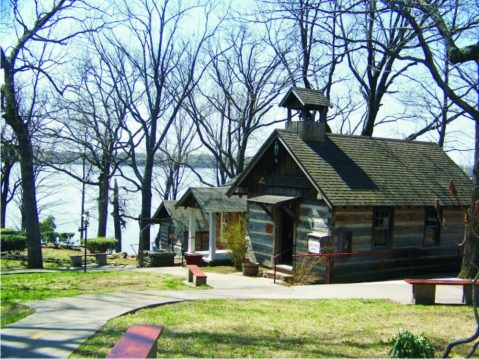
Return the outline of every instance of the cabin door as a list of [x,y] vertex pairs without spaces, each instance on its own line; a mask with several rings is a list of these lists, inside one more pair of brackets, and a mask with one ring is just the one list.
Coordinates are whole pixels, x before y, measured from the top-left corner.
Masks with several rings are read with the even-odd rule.
[[280,209],[280,241],[279,245],[280,251],[280,264],[286,264],[291,265],[293,261],[292,260],[294,241],[294,218],[289,215],[284,209]]

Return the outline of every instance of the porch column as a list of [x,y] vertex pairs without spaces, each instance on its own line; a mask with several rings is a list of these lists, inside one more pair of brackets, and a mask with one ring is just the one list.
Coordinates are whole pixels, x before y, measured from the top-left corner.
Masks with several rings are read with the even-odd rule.
[[210,261],[214,260],[214,259],[216,255],[216,225],[215,220],[217,216],[216,213],[210,212],[209,213],[209,253],[208,258]]
[[191,207],[189,207],[189,226],[188,239],[188,243],[187,252],[192,253],[196,252],[195,251],[195,230],[196,232],[195,225],[195,208]]

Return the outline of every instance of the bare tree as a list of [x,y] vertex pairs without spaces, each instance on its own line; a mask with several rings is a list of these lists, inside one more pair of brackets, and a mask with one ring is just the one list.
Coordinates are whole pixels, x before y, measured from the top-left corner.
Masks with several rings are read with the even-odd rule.
[[281,60],[269,47],[249,34],[243,26],[239,31],[229,32],[218,48],[209,50],[212,61],[207,78],[190,96],[185,108],[192,118],[197,128],[198,135],[202,143],[215,158],[217,165],[217,185],[221,185],[243,171],[246,159],[246,151],[251,140],[258,130],[282,121],[281,119],[272,120],[268,118],[268,114],[279,94],[284,90],[286,83],[281,73]]
[[340,20],[341,36],[345,47],[349,68],[359,85],[360,92],[366,104],[366,110],[362,120],[362,126],[361,135],[372,136],[375,126],[388,121],[388,117],[378,119],[378,115],[384,99],[386,95],[391,93],[395,80],[409,70],[412,66],[416,65],[416,61],[401,61],[400,54],[405,50],[410,51],[415,44],[415,33],[404,25],[408,22],[399,14],[393,12],[377,0],[364,0],[359,2],[351,1],[342,1],[342,11],[338,12]]
[[180,111],[178,117],[173,124],[173,128],[164,144],[160,149],[158,162],[158,166],[160,170],[160,174],[155,182],[154,188],[163,200],[176,200],[184,182],[185,178],[185,171],[191,167],[190,162],[191,154],[199,149],[199,146],[193,147],[193,141],[195,137],[194,125],[187,122],[184,112]]
[[[64,27],[59,31],[59,25],[64,24],[76,25],[75,20],[82,22],[86,19],[79,19],[82,13],[83,2],[72,0],[63,0],[53,1],[50,8],[45,8],[40,1],[35,0],[30,7],[22,8],[17,0],[11,0],[10,5],[13,12],[13,22],[12,27],[16,32],[16,38],[11,47],[0,49],[0,55],[1,65],[4,71],[5,80],[2,89],[3,102],[5,106],[4,120],[12,129],[18,142],[18,148],[21,172],[23,197],[26,222],[28,257],[28,268],[42,268],[42,258],[33,164],[34,157],[28,113],[32,113],[31,109],[35,106],[40,82],[47,83],[57,92],[62,93],[62,87],[55,79],[52,73],[55,66],[59,64],[58,58],[59,52],[53,51],[61,44],[65,45],[74,37],[85,30],[79,25],[80,31],[67,31]],[[21,79],[29,76],[32,80],[31,87],[19,87]],[[22,96],[30,99],[30,106],[26,108],[24,103],[19,102]],[[33,10],[33,14],[25,14],[22,10]],[[27,96],[28,91],[32,96]]]
[[[452,103],[448,99],[446,92],[439,87],[429,78],[416,74],[406,75],[410,85],[408,87],[411,96],[401,99],[407,108],[413,108],[411,120],[421,127],[417,130],[405,138],[409,140],[414,140],[423,135],[428,134],[434,134],[439,146],[444,147],[446,142],[447,126],[458,119],[464,118],[465,113]],[[449,78],[450,64],[446,58],[442,71],[446,82],[449,83]]]
[[127,160],[122,149],[121,137],[127,110],[125,105],[117,97],[117,93],[114,88],[117,78],[111,77],[103,62],[93,55],[81,65],[76,79],[72,79],[70,87],[59,101],[58,105],[59,109],[55,117],[57,126],[49,128],[46,132],[48,136],[52,141],[52,146],[57,148],[59,139],[64,149],[74,150],[78,155],[62,162],[74,163],[80,157],[84,158],[89,166],[98,174],[97,178],[86,179],[64,164],[57,164],[58,158],[44,159],[50,167],[67,174],[77,180],[86,184],[98,187],[98,224],[97,237],[106,237],[110,184],[111,179],[115,174],[118,167]]
[[[479,265],[479,124],[479,111],[478,107],[479,97],[478,79],[479,67],[478,44],[462,47],[458,44],[467,43],[471,38],[477,40],[474,36],[479,28],[479,17],[477,13],[477,1],[466,1],[460,2],[445,0],[440,2],[391,0],[386,2],[392,9],[405,18],[415,34],[422,51],[422,57],[417,56],[413,59],[423,64],[428,70],[435,82],[444,92],[452,103],[460,109],[474,122],[475,130],[475,142],[473,176],[474,186],[471,195],[471,204],[466,217],[466,237],[464,243],[463,259],[460,276],[464,278],[472,278],[476,276]],[[444,42],[450,63],[459,65],[451,69],[450,74],[454,71],[457,75],[454,82],[448,81],[440,70],[439,65],[442,61],[444,51],[436,51]],[[421,22],[424,17],[426,22]]]
[[[143,265],[142,251],[149,248],[150,242],[151,206],[153,170],[155,155],[161,148],[169,130],[176,118],[183,103],[203,74],[205,64],[201,63],[200,57],[204,45],[217,29],[209,26],[210,7],[195,3],[185,2],[138,0],[136,1],[123,1],[117,9],[125,18],[124,22],[108,34],[97,41],[97,47],[112,72],[120,76],[115,86],[119,99],[127,106],[129,119],[124,127],[134,178],[126,178],[135,190],[141,191],[141,212],[138,218],[140,227],[139,246],[139,263]],[[192,22],[192,16],[201,19],[193,36],[189,36],[183,29],[184,25]],[[144,154],[144,164],[140,165],[138,158],[139,151]],[[113,49],[114,56],[107,55],[106,47]]]
[[21,184],[20,179],[15,178],[13,171],[15,164],[17,164],[19,160],[17,153],[15,140],[11,134],[10,135],[8,129],[2,122],[0,144],[1,171],[0,184],[0,228],[5,228],[6,224],[6,220],[7,206],[13,199],[18,188]]
[[[261,0],[259,4],[259,8],[254,17],[256,22],[264,23],[266,30],[266,37],[268,42],[275,50],[281,61],[290,82],[295,86],[302,86],[319,90],[335,104],[328,114],[328,122],[333,121],[338,122],[337,130],[341,132],[352,132],[356,126],[351,124],[351,114],[358,108],[359,103],[349,90],[344,91],[340,89],[351,75],[342,70],[342,64],[345,58],[346,45],[341,33],[340,21],[343,10],[340,1],[299,0],[289,1],[277,1]],[[331,125],[327,122],[326,131],[331,132]]]
[[124,207],[121,200],[119,192],[119,189],[116,178],[114,182],[113,193],[113,197],[112,201],[113,209],[112,215],[114,224],[115,239],[119,242],[117,242],[116,250],[118,253],[122,251],[122,228],[125,227],[126,222],[123,218],[124,211]]

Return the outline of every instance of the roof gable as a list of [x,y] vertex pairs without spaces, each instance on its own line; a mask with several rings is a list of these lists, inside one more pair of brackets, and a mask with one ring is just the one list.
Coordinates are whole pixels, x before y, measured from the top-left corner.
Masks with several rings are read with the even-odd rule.
[[466,175],[447,155],[440,147],[432,143],[327,134],[324,142],[305,142],[295,133],[284,130],[276,130],[267,141],[232,187],[229,193],[233,193],[234,189],[240,186],[267,149],[277,138],[282,143],[311,183],[330,206],[432,206],[437,197],[443,206],[458,206],[457,201],[448,192],[448,180],[454,180],[462,204],[469,204],[472,182]]
[[246,212],[247,208],[246,199],[236,196],[228,197],[226,194],[229,187],[212,187],[196,188],[190,187],[186,193],[182,196],[176,205],[177,207],[181,206],[201,208],[203,211],[215,213],[222,212]]
[[[163,201],[158,208],[153,217],[159,222],[161,221],[172,222],[179,231],[187,231],[189,226],[189,216],[188,209],[184,207],[176,207],[177,201]],[[195,211],[195,227],[197,231],[208,231],[208,226],[207,215],[203,211],[199,210],[200,211]]]
[[295,109],[318,109],[322,107],[326,107],[330,106],[330,102],[328,98],[321,93],[320,91],[306,88],[292,87],[283,98],[280,102],[279,106],[284,107]]
[[327,134],[324,142],[304,142],[296,134],[285,131],[279,131],[279,135],[294,154],[301,166],[334,206],[357,206],[361,205],[382,206],[432,206],[437,197],[444,206],[458,206],[457,201],[448,193],[448,181],[453,180],[458,190],[460,199],[463,204],[468,204],[472,182],[438,145],[430,143],[365,137]]

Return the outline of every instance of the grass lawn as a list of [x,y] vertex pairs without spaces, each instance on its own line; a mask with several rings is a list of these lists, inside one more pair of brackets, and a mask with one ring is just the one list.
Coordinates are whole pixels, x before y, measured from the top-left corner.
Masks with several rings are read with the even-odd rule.
[[[49,247],[42,247],[42,253],[44,269],[56,269],[64,267],[70,267],[70,255],[83,255],[83,251],[68,249]],[[27,269],[27,260],[9,259],[0,259],[0,267],[1,271],[7,271]],[[108,263],[119,265],[123,265],[127,264],[136,265],[137,263],[136,259],[130,258],[123,259],[123,258],[112,259],[108,258]],[[88,257],[90,261],[94,262],[94,257]],[[28,252],[24,251],[22,254],[26,256]]]
[[[448,341],[470,335],[475,329],[472,308],[464,306],[422,306],[402,305],[384,301],[346,300],[335,300],[301,301],[297,300],[279,301],[256,300],[240,301],[209,300],[201,302],[188,302],[148,309],[111,320],[95,335],[82,344],[72,357],[104,357],[131,324],[149,324],[164,325],[165,329],[159,341],[158,356],[163,357],[387,357],[390,346],[389,340],[403,329],[419,334],[424,332],[431,340],[436,349],[436,355],[440,355]],[[452,355],[465,356],[467,348],[461,348]]]
[[22,304],[28,301],[39,300],[52,298],[73,296],[91,293],[105,293],[123,291],[129,291],[186,289],[193,288],[184,284],[184,278],[167,275],[160,275],[152,273],[126,272],[90,272],[86,273],[80,272],[57,272],[51,273],[16,274],[2,275],[0,286],[1,308],[1,328],[30,314],[32,310]]

